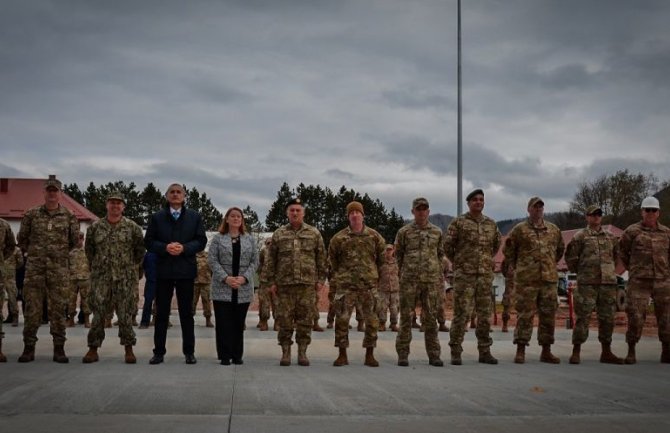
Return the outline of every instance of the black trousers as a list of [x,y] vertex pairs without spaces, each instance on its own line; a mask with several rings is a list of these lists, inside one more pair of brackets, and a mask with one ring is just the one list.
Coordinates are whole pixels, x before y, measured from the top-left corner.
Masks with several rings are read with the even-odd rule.
[[182,334],[182,350],[184,355],[194,354],[195,339],[194,330],[194,318],[191,313],[194,290],[194,279],[162,279],[158,278],[156,285],[156,292],[155,296],[156,308],[156,314],[154,338],[154,354],[159,355],[165,355],[166,351],[166,341],[169,317],[170,313],[173,294],[176,290],[177,301]]
[[214,300],[213,302],[215,321],[216,347],[219,360],[227,359],[242,360],[244,346],[243,341],[244,326],[248,309],[250,304]]

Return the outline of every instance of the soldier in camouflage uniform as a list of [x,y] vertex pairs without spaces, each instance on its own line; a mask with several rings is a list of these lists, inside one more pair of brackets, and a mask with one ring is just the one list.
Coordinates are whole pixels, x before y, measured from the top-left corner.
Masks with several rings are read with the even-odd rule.
[[[8,222],[1,218],[0,219],[0,263],[4,262],[4,258],[13,255],[16,243],[14,235]],[[2,329],[2,317],[1,310],[4,300],[4,283],[6,279],[4,266],[0,266],[0,362],[7,362],[7,358],[2,352],[2,341],[4,337],[4,333]]]
[[444,366],[440,358],[441,350],[435,313],[439,305],[438,296],[436,288],[439,281],[444,254],[442,233],[440,229],[428,221],[429,212],[429,203],[425,198],[420,197],[413,200],[412,207],[414,222],[406,225],[399,230],[396,236],[395,245],[400,278],[400,327],[396,340],[396,348],[399,366],[409,366],[408,358],[412,336],[412,314],[418,299],[422,303],[422,319],[425,323],[424,339],[430,366]]
[[577,274],[578,285],[574,297],[574,307],[577,318],[572,335],[573,351],[569,360],[569,364],[580,364],[580,347],[588,339],[589,325],[591,314],[595,308],[597,312],[599,328],[598,336],[602,349],[600,360],[601,363],[623,364],[624,360],[614,355],[611,351],[612,334],[614,327],[614,315],[616,311],[616,295],[617,291],[615,266],[619,253],[618,241],[611,233],[604,231],[601,225],[602,219],[602,209],[596,205],[588,206],[586,213],[587,227],[577,232],[566,248],[565,259],[570,271]]
[[84,316],[84,323],[86,328],[90,328],[90,321],[89,316],[91,312],[87,300],[90,289],[90,274],[88,261],[84,249],[84,233],[79,233],[79,241],[75,249],[70,252],[69,258],[70,280],[70,287],[68,313],[68,320],[66,324],[69,328],[75,326],[74,318],[76,314],[76,306],[78,294],[80,297],[80,308],[83,312]]
[[662,344],[661,363],[670,363],[670,228],[658,223],[660,212],[659,201],[654,197],[646,197],[641,204],[642,221],[629,226],[624,232],[620,240],[620,257],[629,274],[626,311],[628,320],[628,328],[626,334],[626,340],[628,344],[628,353],[625,359],[626,364],[636,364],[635,347],[641,336],[645,320],[650,297],[653,301],[658,330],[658,337]]
[[107,215],[90,226],[87,231],[85,251],[90,264],[92,288],[89,298],[90,307],[93,311],[93,320],[88,335],[89,350],[81,360],[85,363],[97,362],[99,358],[97,351],[105,337],[104,322],[112,310],[116,309],[119,325],[119,335],[121,344],[125,347],[125,362],[133,364],[137,362],[133,350],[136,340],[132,324],[132,314],[137,303],[134,292],[138,279],[139,266],[142,262],[145,252],[142,230],[135,222],[123,216],[125,201],[124,196],[117,192],[111,192],[107,197],[106,203]]
[[501,332],[508,332],[508,323],[511,316],[511,310],[513,306],[514,288],[514,269],[503,259],[501,266],[501,271],[505,280],[505,286],[502,298],[502,305],[503,309],[502,314],[502,327]]
[[558,304],[557,293],[558,274],[556,265],[563,255],[564,245],[559,227],[543,219],[544,203],[540,197],[534,197],[529,200],[527,209],[529,216],[527,221],[517,224],[511,231],[505,243],[504,252],[505,260],[515,271],[515,288],[516,292],[515,305],[518,319],[514,334],[514,343],[517,347],[514,363],[525,363],[525,348],[532,336],[534,315],[539,312],[538,342],[542,347],[540,362],[557,364],[561,361],[551,353],[551,346],[554,342],[555,316]]
[[306,354],[307,347],[311,341],[311,332],[314,320],[314,307],[316,292],[323,285],[327,271],[325,249],[322,236],[316,228],[304,223],[305,211],[301,200],[297,198],[288,202],[286,209],[289,223],[277,229],[273,234],[271,244],[265,258],[266,262],[264,279],[270,284],[270,290],[277,293],[279,300],[277,315],[279,323],[278,342],[282,349],[281,366],[288,366],[291,362],[290,348],[294,330],[296,343],[298,344],[298,365],[309,366],[309,360]]
[[272,238],[267,238],[265,241],[265,247],[259,252],[260,286],[258,291],[259,309],[259,322],[257,327],[261,331],[268,331],[268,321],[272,315],[274,322],[274,331],[278,330],[278,325],[276,317],[277,305],[278,300],[276,295],[269,291],[269,284],[264,278],[264,271],[265,257],[272,242]]
[[454,315],[450,333],[451,365],[462,365],[462,344],[470,316],[475,309],[478,319],[475,333],[478,340],[479,363],[498,364],[497,359],[491,355],[490,319],[493,307],[491,296],[491,289],[494,276],[494,258],[500,246],[501,238],[495,221],[482,213],[485,201],[483,190],[477,189],[467,195],[468,212],[454,219],[449,225],[445,239],[445,254],[454,265]]
[[22,267],[24,262],[20,248],[15,248],[13,253],[4,259],[5,272],[4,283],[8,298],[8,319],[3,323],[11,323],[13,327],[18,327],[19,311],[17,299],[18,293],[18,289],[16,283],[16,269]]
[[395,252],[393,244],[388,244],[385,249],[384,262],[380,270],[379,289],[380,307],[378,311],[379,319],[379,331],[385,331],[385,327],[387,318],[387,312],[389,312],[390,326],[390,331],[398,332],[399,291],[399,283],[398,266],[395,257]]
[[212,272],[208,264],[207,259],[208,255],[206,251],[202,251],[196,254],[197,270],[197,275],[194,281],[194,293],[192,313],[195,316],[198,299],[200,298],[202,302],[203,314],[206,320],[206,327],[212,328],[214,326],[211,320],[212,312],[212,307],[210,294],[212,278]]
[[28,210],[23,218],[18,235],[18,244],[22,251],[27,254],[23,296],[25,305],[24,317],[25,321],[23,330],[24,350],[18,361],[23,362],[33,361],[37,339],[37,331],[41,323],[44,300],[47,300],[50,331],[53,339],[54,349],[53,361],[60,363],[70,362],[64,351],[66,333],[64,313],[66,309],[69,289],[69,252],[77,245],[79,233],[79,222],[71,212],[60,204],[62,184],[51,174],[45,183],[44,192],[45,204]]
[[365,336],[362,343],[366,351],[364,365],[374,367],[380,366],[373,353],[376,344],[379,322],[377,307],[379,272],[384,263],[385,241],[379,233],[364,224],[364,210],[361,202],[353,201],[346,206],[349,226],[335,234],[329,244],[328,257],[331,268],[331,277],[337,288],[334,301],[336,305],[335,346],[339,348],[339,356],[334,362],[334,366],[348,365],[347,352],[350,315],[353,308],[357,303],[362,305],[362,312],[365,319]]

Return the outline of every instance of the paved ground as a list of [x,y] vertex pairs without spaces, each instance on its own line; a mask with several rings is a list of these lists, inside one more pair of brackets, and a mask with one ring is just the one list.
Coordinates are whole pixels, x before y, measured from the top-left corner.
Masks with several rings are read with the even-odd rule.
[[[0,365],[3,386],[0,395],[0,432],[191,432],[413,432],[583,432],[670,432],[670,365],[659,364],[660,344],[656,338],[645,337],[639,346],[638,364],[630,367],[598,364],[599,347],[594,334],[583,350],[583,364],[575,366],[566,363],[571,349],[569,331],[559,328],[554,352],[564,361],[559,366],[539,363],[539,347],[529,346],[526,365],[513,365],[512,335],[495,330],[493,352],[502,361],[496,366],[477,364],[473,331],[467,334],[463,366],[439,368],[428,366],[421,333],[415,331],[409,369],[395,366],[394,332],[381,333],[377,352],[380,368],[363,367],[362,333],[352,331],[349,367],[331,367],[337,353],[333,345],[333,330],[315,334],[309,351],[312,367],[278,367],[280,352],[274,332],[260,332],[254,327],[258,317],[252,312],[247,320],[245,363],[241,366],[220,366],[215,359],[213,329],[205,328],[203,318],[198,318],[196,332],[198,365],[184,365],[178,326],[169,331],[167,363],[150,367],[153,330],[138,330],[138,365],[125,365],[115,329],[109,333],[98,364],[83,365],[80,361],[86,350],[84,327],[69,329],[66,350],[72,361],[64,366],[51,362],[51,342],[47,327],[40,327],[36,362],[20,365],[16,361],[22,347],[19,328],[7,327],[3,348],[11,362]],[[615,335],[614,351],[622,356],[626,352],[622,334]],[[448,360],[448,333],[440,333],[444,360]]]

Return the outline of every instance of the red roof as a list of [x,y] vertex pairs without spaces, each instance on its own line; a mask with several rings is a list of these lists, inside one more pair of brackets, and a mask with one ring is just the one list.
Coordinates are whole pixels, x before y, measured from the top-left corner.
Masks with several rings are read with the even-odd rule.
[[[564,244],[567,245],[571,241],[574,236],[580,229],[575,229],[571,230],[567,230],[561,232]],[[502,246],[496,255],[495,260],[495,272],[501,272],[501,265],[504,258],[503,252],[503,248]],[[618,238],[619,238],[624,231],[613,225],[604,225],[603,228],[604,230],[609,232]],[[564,272],[568,270],[567,265],[563,256],[558,263],[557,268],[559,271]],[[501,244],[504,246],[505,241],[508,237],[503,235]]]
[[[4,178],[0,178],[0,217],[8,220],[17,219],[22,219],[26,211],[34,207],[44,203],[44,195],[43,195],[45,179]],[[73,212],[79,221],[97,221],[98,217],[65,193],[62,193],[61,204],[68,209]]]

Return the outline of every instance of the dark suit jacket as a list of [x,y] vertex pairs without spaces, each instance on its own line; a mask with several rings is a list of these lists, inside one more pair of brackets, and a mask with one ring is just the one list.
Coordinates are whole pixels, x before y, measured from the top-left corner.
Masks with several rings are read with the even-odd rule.
[[[162,279],[194,279],[197,273],[196,254],[205,249],[207,239],[201,215],[196,211],[182,207],[181,213],[178,219],[174,220],[169,207],[161,210],[152,215],[144,239],[146,248],[157,255],[157,278]],[[178,256],[172,256],[166,250],[166,246],[172,242],[179,242],[185,247],[182,254]]]

